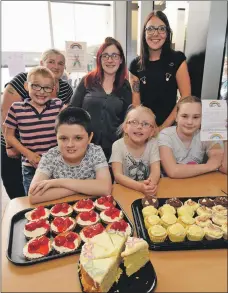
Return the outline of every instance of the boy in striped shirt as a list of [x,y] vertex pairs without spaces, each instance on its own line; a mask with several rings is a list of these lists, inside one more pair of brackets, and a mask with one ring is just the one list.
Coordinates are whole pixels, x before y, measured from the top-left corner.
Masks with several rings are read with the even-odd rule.
[[[54,75],[49,69],[41,66],[39,66],[30,70],[27,77],[27,81],[25,84],[25,88],[29,93],[29,99],[26,99],[22,102],[14,102],[10,108],[4,124],[6,128],[5,135],[8,149],[14,148],[16,152],[22,154],[22,167],[23,183],[26,194],[28,194],[29,187],[42,154],[46,152],[51,148],[57,145],[55,130],[55,119],[63,107],[63,102],[57,98],[51,98],[55,83]],[[15,134],[15,130],[19,130],[20,142]]]

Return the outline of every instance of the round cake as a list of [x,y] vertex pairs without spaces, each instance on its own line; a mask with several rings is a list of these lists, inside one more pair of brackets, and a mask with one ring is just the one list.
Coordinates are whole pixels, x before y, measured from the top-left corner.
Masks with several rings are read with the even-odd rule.
[[123,217],[124,216],[122,211],[114,207],[112,207],[108,209],[101,212],[100,215],[101,218],[103,222],[107,224],[117,221],[121,220]]
[[48,255],[51,251],[51,243],[50,239],[45,236],[40,236],[42,237],[34,238],[33,238],[26,243],[23,249],[23,254],[26,258],[31,260],[40,258]]
[[107,225],[106,230],[110,233],[117,233],[122,234],[128,236],[130,236],[132,232],[131,226],[123,219],[122,219],[118,221],[116,221]]
[[34,221],[42,219],[48,219],[48,218],[50,214],[49,210],[43,207],[44,206],[40,206],[26,213],[25,214],[26,219],[28,219],[30,221]]
[[175,198],[171,198],[167,200],[166,201],[165,203],[170,205],[174,207],[175,208],[181,207],[183,204],[178,198],[174,197]]
[[102,211],[107,209],[111,207],[113,207],[117,204],[116,203],[114,200],[113,196],[109,195],[107,196],[102,196],[95,201],[95,205],[98,210]]
[[65,232],[60,234],[55,237],[52,243],[52,248],[53,246],[54,250],[61,254],[64,253],[68,253],[76,250],[79,246],[81,242],[80,236],[77,233],[73,232]]
[[209,208],[213,207],[214,205],[214,200],[210,198],[202,198],[198,200],[198,202],[201,206],[205,206]]
[[105,231],[105,229],[101,223],[97,223],[97,224],[90,226],[85,227],[80,231],[80,235],[81,239],[85,242],[88,242],[89,240],[90,239],[99,234],[100,234]]
[[99,214],[97,213],[93,210],[92,210],[88,212],[82,212],[77,215],[76,220],[77,224],[82,227],[83,227],[96,224],[100,219]]
[[227,196],[219,196],[221,197],[217,197],[214,199],[214,203],[217,205],[221,205],[227,208],[228,206],[228,200]]
[[152,206],[156,208],[157,209],[159,205],[159,202],[157,198],[153,197],[144,197],[142,200],[142,205],[143,207]]
[[80,200],[74,204],[73,209],[75,211],[78,213],[82,212],[89,211],[93,210],[95,206],[93,201],[90,199],[84,199]]
[[24,230],[24,234],[26,237],[27,238],[34,238],[39,237],[43,235],[46,235],[50,230],[50,226],[49,221],[45,219],[40,219],[42,220],[32,221],[29,222],[25,225]]
[[51,230],[56,234],[62,233],[64,232],[71,231],[75,228],[76,224],[76,220],[71,217],[55,217],[51,224]]
[[50,212],[53,217],[61,217],[70,216],[72,214],[73,210],[73,208],[67,203],[57,203],[59,204],[55,204],[51,209]]

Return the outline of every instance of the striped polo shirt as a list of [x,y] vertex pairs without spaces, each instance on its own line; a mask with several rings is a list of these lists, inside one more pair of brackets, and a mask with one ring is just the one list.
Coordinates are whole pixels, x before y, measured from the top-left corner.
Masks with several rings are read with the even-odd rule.
[[[22,100],[28,99],[29,97],[28,92],[25,90],[24,85],[24,84],[27,80],[27,74],[29,73],[19,73],[10,81],[5,85],[5,87],[9,84],[15,89],[20,96],[21,96]],[[59,82],[59,87],[58,98],[63,101],[64,104],[68,104],[70,101],[72,94],[73,96],[73,92],[72,88],[67,82],[60,79]],[[5,145],[5,141],[3,135],[1,135],[1,144],[4,145]]]
[[[61,110],[64,104],[60,99],[55,98],[50,100],[46,103],[46,106],[40,114],[35,107],[31,105],[31,99],[27,99],[23,102],[14,102],[10,108],[4,124],[7,127],[15,129],[18,129],[20,137],[21,144],[32,151],[40,155],[46,152],[51,148],[57,145],[57,141],[54,126],[55,128],[55,121],[58,114]],[[31,165],[26,157],[22,156],[22,164],[27,166],[31,166]]]

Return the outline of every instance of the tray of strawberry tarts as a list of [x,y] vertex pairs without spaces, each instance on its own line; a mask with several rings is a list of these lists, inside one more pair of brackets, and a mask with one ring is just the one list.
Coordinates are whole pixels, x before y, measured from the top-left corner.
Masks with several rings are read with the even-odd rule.
[[8,244],[6,255],[9,260],[14,264],[23,266],[30,265],[74,254],[80,253],[83,243],[87,242],[93,237],[103,232],[104,230],[132,236],[133,234],[133,226],[129,219],[117,201],[115,201],[111,195],[84,199],[76,201],[66,202],[45,206],[39,206],[34,209],[29,209],[23,210],[14,215],[11,220]]

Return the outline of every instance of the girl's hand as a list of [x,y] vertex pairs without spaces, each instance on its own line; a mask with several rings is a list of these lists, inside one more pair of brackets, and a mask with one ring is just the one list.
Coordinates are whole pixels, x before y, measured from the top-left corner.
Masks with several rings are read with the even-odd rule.
[[44,180],[34,183],[30,188],[30,189],[29,193],[34,196],[34,195],[38,195],[42,196],[45,191],[51,188],[58,187],[57,180],[55,179],[50,179],[48,180]]
[[151,184],[150,184],[148,180],[145,180],[145,181],[141,183],[141,192],[146,196],[154,196],[156,193],[157,189],[157,185]]

